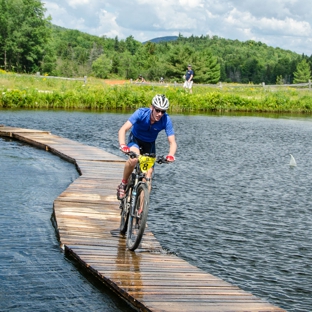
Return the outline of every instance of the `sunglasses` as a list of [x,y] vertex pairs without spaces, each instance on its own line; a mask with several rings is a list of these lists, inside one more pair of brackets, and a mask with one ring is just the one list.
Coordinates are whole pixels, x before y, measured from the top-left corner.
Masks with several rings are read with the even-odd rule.
[[166,113],[166,110],[162,110],[155,108],[155,110],[157,113],[161,113],[162,114]]

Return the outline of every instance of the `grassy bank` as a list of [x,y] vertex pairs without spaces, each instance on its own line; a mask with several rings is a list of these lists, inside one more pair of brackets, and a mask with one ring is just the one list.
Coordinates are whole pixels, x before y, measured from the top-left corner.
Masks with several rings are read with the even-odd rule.
[[251,86],[237,86],[223,85],[222,89],[214,87],[194,85],[193,94],[186,93],[181,86],[168,85],[154,86],[148,84],[138,85],[127,83],[120,85],[112,85],[100,79],[88,78],[87,85],[82,81],[63,80],[23,75],[8,74],[1,72],[0,77],[0,108],[17,108],[64,109],[117,110],[127,110],[149,105],[153,96],[158,93],[165,94],[170,100],[170,112],[208,112],[212,111],[225,112],[271,112],[312,113],[312,91],[288,88],[272,89],[267,89]]

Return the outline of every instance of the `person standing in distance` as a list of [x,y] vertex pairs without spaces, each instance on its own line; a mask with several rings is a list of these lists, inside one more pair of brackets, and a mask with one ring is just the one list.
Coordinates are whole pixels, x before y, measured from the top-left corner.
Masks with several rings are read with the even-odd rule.
[[192,89],[194,73],[192,69],[192,66],[190,65],[188,65],[187,70],[185,75],[185,79],[184,86],[183,84],[184,89],[189,89],[189,92],[192,93]]
[[[155,142],[159,132],[165,129],[169,144],[169,151],[166,160],[172,163],[175,159],[174,155],[175,155],[177,148],[173,126],[170,118],[166,111],[169,107],[169,100],[163,95],[157,95],[153,97],[151,105],[149,108],[140,108],[134,112],[119,130],[118,135],[120,147],[120,150],[125,153],[132,151],[137,154],[154,153],[156,154]],[[122,180],[117,189],[117,197],[119,201],[124,198],[128,180],[137,162],[137,158],[129,158],[125,164]],[[153,171],[152,167],[146,174],[147,181],[150,181]],[[127,146],[126,143],[126,132],[131,129],[129,136]]]

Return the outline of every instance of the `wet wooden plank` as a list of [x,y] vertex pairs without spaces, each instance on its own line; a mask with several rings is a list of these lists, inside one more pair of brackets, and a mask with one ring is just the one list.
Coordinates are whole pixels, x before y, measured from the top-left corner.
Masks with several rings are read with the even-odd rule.
[[73,257],[92,274],[117,293],[125,300],[141,311],[199,312],[203,311],[238,312],[248,311],[267,312],[280,312],[284,310],[271,304],[192,265],[180,258],[163,250],[152,232],[147,228],[140,248],[133,252],[127,251],[125,237],[120,234],[118,229],[120,220],[119,202],[116,198],[116,189],[122,175],[125,159],[108,153],[96,147],[85,145],[68,139],[62,138],[45,131],[8,127],[2,126],[0,130],[0,136],[6,136],[14,138],[51,152],[75,164],[81,176],[77,179],[54,201],[53,210],[56,221],[56,229],[66,254]]
[[[182,312],[231,312],[235,311],[248,312],[273,312],[286,311],[284,310],[272,307],[263,307],[263,304],[254,302],[255,303],[237,303],[233,301],[229,302],[220,302],[216,301],[208,302],[203,302],[199,301],[195,302],[182,302],[174,304],[171,302],[163,302],[156,301],[147,303],[147,308],[151,311],[159,311]],[[155,305],[159,308],[156,310],[152,309]]]
[[19,133],[24,133],[22,134],[31,133],[38,133],[50,135],[50,131],[39,130],[33,129],[29,129],[13,127],[2,125],[0,128],[0,136],[4,136],[13,137],[14,134]]

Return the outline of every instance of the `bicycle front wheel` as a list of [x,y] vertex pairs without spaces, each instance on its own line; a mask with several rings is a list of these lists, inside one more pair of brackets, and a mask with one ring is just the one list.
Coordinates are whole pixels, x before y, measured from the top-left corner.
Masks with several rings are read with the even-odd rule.
[[127,246],[129,250],[133,251],[139,247],[146,225],[147,218],[149,206],[149,192],[148,187],[146,183],[139,184],[137,191],[137,195],[134,212],[130,213],[128,222],[127,239]]

